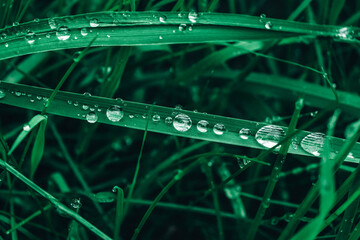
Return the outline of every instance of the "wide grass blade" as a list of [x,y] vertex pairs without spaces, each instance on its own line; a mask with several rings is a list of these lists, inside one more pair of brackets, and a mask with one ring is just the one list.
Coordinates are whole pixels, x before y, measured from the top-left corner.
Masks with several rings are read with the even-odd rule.
[[42,158],[44,152],[45,140],[45,133],[47,122],[47,118],[43,118],[45,119],[40,122],[37,132],[33,146],[31,156],[30,169],[30,173],[29,178],[32,179],[39,164]]

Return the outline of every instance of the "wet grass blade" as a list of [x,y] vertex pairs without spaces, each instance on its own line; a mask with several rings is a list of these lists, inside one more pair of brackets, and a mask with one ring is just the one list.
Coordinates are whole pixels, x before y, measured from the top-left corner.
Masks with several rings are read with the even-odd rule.
[[[354,41],[358,35],[359,28],[353,27],[347,36],[339,35],[343,26],[333,26],[317,25],[270,18],[264,19],[257,17],[237,14],[205,13],[199,13],[199,19],[188,19],[188,13],[163,12],[159,12],[154,16],[154,12],[133,12],[129,13],[115,12],[98,12],[66,17],[41,20],[37,22],[30,22],[0,30],[0,34],[5,33],[8,37],[4,40],[0,40],[0,60],[33,53],[73,48],[79,48],[88,46],[92,39],[97,36],[92,46],[127,46],[157,44],[195,43],[224,41],[259,40],[282,38],[304,35],[317,36],[335,38],[340,41]],[[193,24],[193,31],[179,31],[179,24]],[[81,34],[82,28],[88,28],[86,34]],[[92,18],[97,20],[96,25],[89,22]],[[165,16],[166,20],[160,20],[160,16]],[[26,33],[23,29],[30,29]]]
[[124,214],[124,192],[121,187],[116,186],[113,188],[113,192],[114,190],[117,192],[116,201],[116,212],[115,217],[114,236],[114,240],[119,240],[120,238],[121,225],[123,220]]
[[44,120],[40,122],[35,139],[32,150],[31,155],[30,170],[30,174],[28,178],[33,179],[36,170],[42,158],[44,152],[45,140],[45,133],[47,122],[47,118],[44,118]]

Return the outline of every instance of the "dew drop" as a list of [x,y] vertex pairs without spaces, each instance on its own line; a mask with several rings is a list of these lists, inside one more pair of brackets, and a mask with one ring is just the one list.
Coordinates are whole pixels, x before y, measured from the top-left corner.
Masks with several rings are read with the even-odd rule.
[[161,119],[160,115],[156,114],[154,116],[153,114],[152,121],[155,122],[159,122]]
[[186,30],[187,25],[185,24],[180,24],[178,28],[180,30],[178,31],[182,31],[181,32]]
[[2,99],[6,97],[6,95],[5,90],[1,89],[0,90],[0,99]]
[[265,19],[266,17],[266,13],[265,15],[264,13],[260,15],[261,20],[262,19]]
[[192,121],[188,115],[184,114],[179,114],[175,116],[173,123],[174,128],[178,131],[182,132],[186,132],[187,131],[191,128],[192,124]]
[[97,122],[98,118],[97,114],[94,112],[90,112],[86,115],[86,119],[89,123],[93,123]]
[[106,114],[107,118],[111,121],[114,122],[118,122],[123,118],[124,114],[123,110],[119,107],[121,106],[114,105],[107,109]]
[[199,15],[196,11],[190,11],[188,15],[189,22],[190,20],[192,23],[196,23],[198,21]]
[[270,198],[266,198],[268,199],[263,200],[262,204],[263,208],[269,208],[270,204]]
[[300,143],[300,145],[303,149],[305,151],[315,156],[319,156],[321,153],[323,148],[324,142],[324,138],[325,134],[321,133],[311,133],[303,138]]
[[265,24],[265,28],[270,30],[273,26],[273,24],[269,21],[268,20]]
[[29,124],[24,124],[23,126],[23,130],[27,132],[28,132],[32,129],[31,128]]
[[87,28],[82,28],[80,31],[81,35],[83,36],[87,36],[88,34],[89,33]]
[[59,27],[56,33],[57,38],[60,40],[64,41],[70,38],[71,35],[70,30],[69,28],[65,26],[60,26],[62,27]]
[[118,189],[122,189],[120,187],[116,186],[115,185],[112,189],[112,192],[116,193],[118,190]]
[[21,92],[17,91],[16,90],[15,94],[18,98],[19,97],[23,94]]
[[85,110],[88,110],[89,108],[89,106],[85,104],[81,107]]
[[34,21],[35,22],[39,22],[40,21],[39,18],[35,18]]
[[76,108],[79,104],[76,100],[73,105],[74,105]]
[[33,44],[34,43],[36,38],[36,34],[33,32],[30,31],[26,33],[25,39],[29,44]]
[[241,139],[247,140],[251,134],[251,133],[250,129],[246,128],[242,128],[239,132],[239,135]]
[[165,124],[171,125],[173,121],[172,117],[166,117],[165,120]]
[[208,129],[209,123],[205,120],[200,120],[197,124],[197,130],[200,132],[204,133],[208,131]]
[[92,95],[88,92],[84,92],[83,95],[89,97]]
[[9,44],[7,43],[6,42],[4,46],[6,47],[9,47]]
[[98,19],[94,18],[90,20],[90,26],[93,27],[98,27],[99,26],[99,22]]
[[82,52],[80,51],[78,51],[73,54],[73,58],[74,62],[79,62],[80,60],[80,56]]
[[168,18],[164,15],[163,15],[159,17],[159,21],[163,23],[165,23],[167,19]]
[[225,126],[223,124],[219,123],[215,124],[213,128],[213,132],[217,135],[223,135],[225,131]]
[[278,144],[283,138],[285,136],[285,132],[281,127],[273,125],[268,125],[263,127],[258,130],[255,136],[256,141],[261,145],[268,148],[271,148]]
[[57,27],[57,26],[56,22],[54,18],[49,18],[48,23],[51,29],[56,29]]
[[81,200],[80,202],[80,198],[78,199],[74,198],[71,203],[71,205],[70,203],[71,207],[76,208],[74,209],[79,209],[82,205]]

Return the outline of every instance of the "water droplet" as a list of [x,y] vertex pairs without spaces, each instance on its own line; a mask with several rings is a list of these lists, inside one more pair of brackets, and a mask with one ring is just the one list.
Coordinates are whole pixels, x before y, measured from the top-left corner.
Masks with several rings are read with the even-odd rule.
[[76,101],[74,103],[75,108],[76,107],[80,104]]
[[0,99],[1,99],[5,98],[6,94],[5,90],[1,89],[0,90]]
[[84,92],[83,95],[89,97],[92,95],[88,92]]
[[165,119],[165,123],[169,125],[172,124],[173,121],[172,117],[166,117]]
[[129,114],[129,118],[132,119],[134,118],[134,115],[133,114]]
[[89,33],[87,28],[82,28],[80,32],[82,36],[87,36],[88,34]]
[[119,107],[120,106],[115,105],[107,109],[106,114],[107,117],[110,121],[114,122],[118,122],[123,118],[124,114],[123,110]]
[[199,15],[196,11],[193,10],[189,12],[188,17],[189,21],[193,22],[191,23],[196,23],[198,21]]
[[79,62],[80,60],[80,56],[82,52],[80,51],[78,51],[73,54],[73,58],[74,62]]
[[71,35],[70,30],[69,28],[65,26],[60,26],[62,27],[59,27],[56,33],[57,38],[60,40],[64,41],[70,38]]
[[321,133],[312,133],[304,137],[300,143],[300,145],[303,149],[305,151],[315,156],[319,156],[321,154],[323,147],[325,134]]
[[31,128],[29,124],[24,124],[23,126],[23,130],[27,132],[31,130]]
[[161,36],[159,36],[159,39],[162,40],[164,38]]
[[19,22],[13,22],[13,26],[18,26],[19,24]]
[[250,137],[248,136],[251,136],[251,132],[250,129],[246,128],[242,128],[239,132],[240,139],[241,138],[245,140],[246,140]]
[[261,20],[262,19],[266,18],[266,14],[262,13],[260,16]]
[[152,121],[155,122],[159,122],[161,119],[160,115],[156,114],[154,116],[153,114]]
[[18,98],[19,97],[23,94],[21,92],[17,91],[16,90],[15,94]]
[[57,27],[57,26],[56,22],[54,18],[49,18],[48,23],[51,29],[56,29]]
[[39,22],[40,21],[39,18],[35,18],[34,21],[35,22]]
[[89,123],[93,123],[97,122],[98,118],[97,114],[94,112],[90,112],[86,115],[86,119]]
[[167,19],[168,18],[164,15],[163,15],[159,17],[159,21],[163,23],[165,23]]
[[70,203],[71,207],[76,208],[74,209],[79,209],[82,205],[79,197],[79,199],[74,198],[71,203],[71,205]]
[[197,124],[197,130],[200,132],[204,133],[208,131],[208,129],[209,123],[205,120],[200,120]]
[[179,114],[175,116],[173,123],[174,128],[178,131],[182,132],[186,132],[187,131],[191,128],[192,124],[192,121],[188,115],[184,114]]
[[99,26],[99,22],[98,19],[94,18],[90,20],[90,26],[93,27],[98,27]]
[[277,225],[279,221],[280,220],[276,217],[273,217],[271,220],[271,224],[273,225]]
[[285,136],[285,132],[281,127],[273,125],[268,125],[263,127],[258,130],[255,136],[256,141],[263,146],[269,148],[271,148],[278,144],[283,138]]
[[225,131],[225,126],[223,124],[219,123],[215,124],[213,128],[213,132],[217,135],[223,135]]
[[181,31],[185,31],[187,26],[186,24],[180,24],[178,28],[180,32]]
[[120,187],[116,186],[115,185],[112,189],[112,193],[113,191],[114,193],[118,191],[118,189],[122,189]]
[[29,100],[32,104],[33,102],[34,104],[35,100],[34,98],[30,98]]
[[270,204],[270,198],[268,198],[264,200],[263,199],[262,204],[263,208],[269,208]]
[[88,110],[89,108],[89,106],[85,104],[81,107],[85,110]]
[[315,112],[311,112],[310,115],[312,117],[316,117],[318,113],[318,111],[313,111]]
[[354,39],[354,30],[352,28],[348,27],[343,27],[337,31],[336,36],[341,39],[350,40]]
[[271,29],[273,26],[273,24],[269,21],[268,20],[265,24],[265,28],[267,29]]
[[9,47],[9,44],[7,43],[5,43],[5,47]]
[[35,42],[36,38],[36,34],[33,32],[30,31],[26,33],[25,39],[29,44],[33,44]]

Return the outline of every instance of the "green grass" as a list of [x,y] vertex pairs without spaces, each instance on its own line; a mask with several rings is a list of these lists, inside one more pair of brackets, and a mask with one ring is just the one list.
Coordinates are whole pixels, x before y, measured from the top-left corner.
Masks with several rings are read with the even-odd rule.
[[250,1],[186,0],[66,1],[58,0],[46,3],[39,0],[4,1],[0,11],[0,239],[178,239],[319,239],[354,240],[360,237],[359,207],[360,137],[360,118],[359,76],[360,4],[355,1],[332,0],[318,1]]

